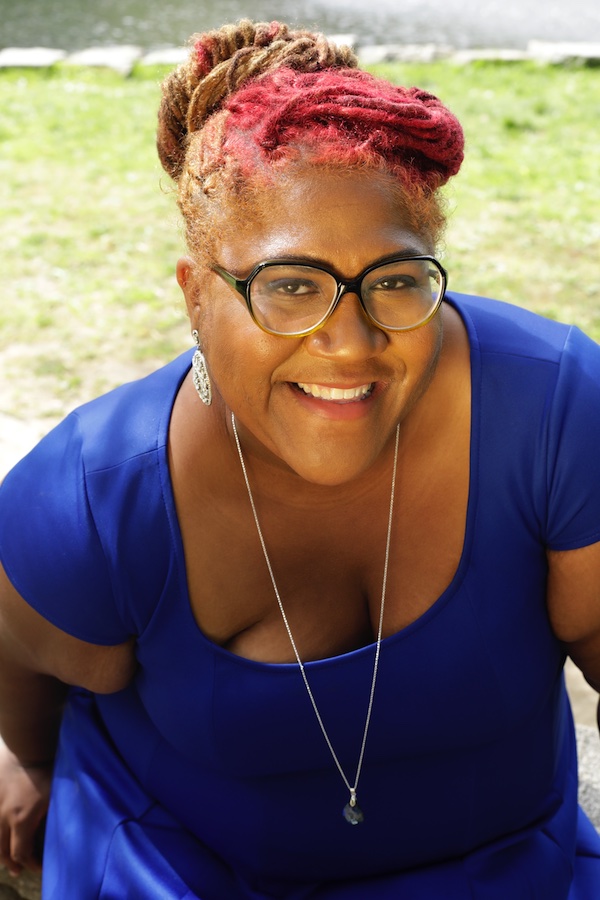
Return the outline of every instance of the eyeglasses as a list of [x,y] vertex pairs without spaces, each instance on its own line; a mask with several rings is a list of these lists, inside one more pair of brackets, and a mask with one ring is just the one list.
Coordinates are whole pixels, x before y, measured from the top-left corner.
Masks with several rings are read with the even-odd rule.
[[367,318],[378,327],[391,332],[404,332],[423,326],[433,318],[443,299],[447,284],[447,272],[433,256],[396,256],[385,262],[367,266],[356,279],[342,279],[324,266],[299,264],[295,261],[275,260],[258,263],[247,278],[239,279],[216,264],[211,267],[229,285],[243,297],[252,318],[261,329],[271,334],[297,337],[307,335],[321,328],[333,313],[345,293],[356,294]]

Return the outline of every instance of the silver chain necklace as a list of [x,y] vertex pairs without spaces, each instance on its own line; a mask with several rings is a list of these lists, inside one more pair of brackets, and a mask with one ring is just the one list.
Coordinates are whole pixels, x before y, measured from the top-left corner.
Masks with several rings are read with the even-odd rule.
[[276,582],[259,521],[236,426],[235,417],[232,411],[231,416],[232,428],[253,515],[265,560],[279,608],[305,687],[324,738],[336,766],[350,794],[350,798],[343,810],[344,819],[352,825],[356,825],[364,821],[364,815],[357,802],[357,789],[362,768],[373,703],[379,663],[388,569],[395,490],[399,437],[399,424],[396,430],[394,456],[383,575],[380,611],[371,686],[361,746],[353,786],[349,781],[341,765],[327,732],[309,684],[304,665],[300,657],[284,608]]

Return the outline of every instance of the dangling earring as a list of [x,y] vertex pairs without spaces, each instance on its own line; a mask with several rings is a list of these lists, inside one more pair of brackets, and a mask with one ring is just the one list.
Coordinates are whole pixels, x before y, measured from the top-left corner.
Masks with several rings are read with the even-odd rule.
[[205,360],[200,348],[199,334],[197,330],[193,330],[192,335],[197,347],[192,359],[192,375],[195,388],[202,402],[207,406],[211,405],[212,399],[212,392],[210,379]]

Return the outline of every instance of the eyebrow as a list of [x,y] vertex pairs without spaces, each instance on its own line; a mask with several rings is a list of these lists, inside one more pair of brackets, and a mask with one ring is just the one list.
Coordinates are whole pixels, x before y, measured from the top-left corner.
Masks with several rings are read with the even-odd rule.
[[[255,265],[259,265],[263,262],[284,263],[288,262],[311,266],[309,265],[321,266],[334,272],[339,271],[327,260],[322,258],[296,254],[291,254],[279,257],[271,257],[265,260],[258,261]],[[423,252],[422,248],[418,248],[410,245],[405,246],[375,259],[365,265],[361,271],[372,266],[382,265],[393,259],[417,257],[425,256],[429,257],[431,254]]]

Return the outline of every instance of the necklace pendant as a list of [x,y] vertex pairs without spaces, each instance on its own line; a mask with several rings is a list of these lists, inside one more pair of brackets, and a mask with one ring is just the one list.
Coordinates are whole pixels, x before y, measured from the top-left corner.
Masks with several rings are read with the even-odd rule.
[[364,820],[364,815],[357,803],[355,791],[351,791],[350,801],[346,805],[343,810],[344,819],[350,824],[355,825],[361,824]]

